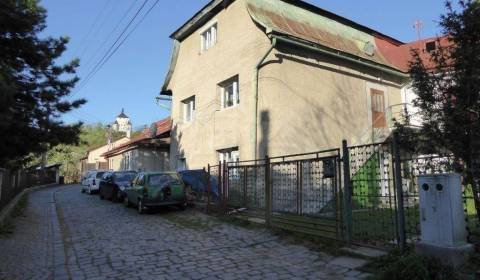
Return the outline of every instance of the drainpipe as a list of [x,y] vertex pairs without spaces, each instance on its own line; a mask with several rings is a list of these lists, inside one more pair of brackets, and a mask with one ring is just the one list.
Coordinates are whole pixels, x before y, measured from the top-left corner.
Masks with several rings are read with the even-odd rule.
[[275,47],[277,42],[277,40],[275,37],[272,39],[272,43],[270,47],[263,57],[260,60],[256,66],[255,71],[255,80],[254,78],[255,86],[254,114],[253,125],[253,136],[252,143],[253,141],[254,154],[253,159],[257,159],[257,148],[258,132],[257,134],[258,128],[258,107],[259,85],[259,75],[260,69],[262,65],[266,59],[270,54]]

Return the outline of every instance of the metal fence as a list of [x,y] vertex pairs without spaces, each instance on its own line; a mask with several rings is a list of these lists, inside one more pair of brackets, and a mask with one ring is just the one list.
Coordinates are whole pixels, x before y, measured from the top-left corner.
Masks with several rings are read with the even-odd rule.
[[[419,175],[430,174],[438,174],[455,172],[453,157],[423,154],[419,153],[415,154],[407,152],[395,143],[395,137],[389,142],[347,147],[344,153],[349,164],[345,166],[349,171],[350,200],[346,208],[350,215],[346,225],[351,227],[351,236],[347,236],[351,242],[371,245],[379,247],[403,246],[419,241],[421,234],[420,228],[419,187],[417,181]],[[472,187],[468,185],[462,186],[467,231],[470,235],[479,224],[476,212]]]
[[[423,174],[434,174],[454,172],[452,157],[441,157],[437,155],[415,154],[408,153],[397,144],[394,136],[385,142],[350,147],[345,140],[342,149],[334,149],[306,154],[292,155],[248,161],[221,163],[215,166],[209,166],[209,174],[218,178],[221,195],[216,207],[222,213],[242,213],[249,217],[261,218],[269,226],[325,237],[343,240],[349,243],[356,243],[378,247],[402,247],[420,240],[419,190],[416,177]],[[474,200],[472,186],[462,186],[467,228],[469,234],[479,226]]]
[[16,170],[14,171],[0,168],[0,210],[10,202],[14,197],[25,189],[37,185],[42,185],[46,184],[55,183],[56,179],[56,172],[51,170]]
[[348,147],[347,149],[350,166],[348,171],[350,175],[351,197],[351,238],[353,242],[366,243],[374,243],[371,245],[386,244],[395,244],[397,237],[397,208],[395,187],[394,182],[393,157],[390,143],[378,143],[374,144]]
[[289,230],[293,230],[325,237],[340,239],[342,234],[341,222],[342,218],[341,195],[340,197],[341,182],[340,149],[333,149],[307,154],[298,154],[258,160],[221,163],[213,168],[209,166],[211,176],[218,176],[222,186],[222,198],[219,203],[223,203],[222,209],[227,212],[231,209],[244,209],[249,217],[263,218],[268,225]]

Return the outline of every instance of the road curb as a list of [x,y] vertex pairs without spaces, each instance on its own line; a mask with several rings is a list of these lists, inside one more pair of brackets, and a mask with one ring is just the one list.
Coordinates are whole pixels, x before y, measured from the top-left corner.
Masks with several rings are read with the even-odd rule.
[[9,218],[11,213],[22,197],[26,194],[36,191],[51,187],[60,186],[56,183],[51,184],[43,185],[42,185],[24,189],[24,190],[15,196],[0,212],[0,224],[2,224]]
[[52,222],[53,246],[53,279],[71,279],[71,277],[67,267],[68,267],[66,260],[66,248],[62,231],[60,218],[57,207],[58,207],[56,197],[57,191],[52,192],[52,202],[51,206],[52,218],[51,224]]

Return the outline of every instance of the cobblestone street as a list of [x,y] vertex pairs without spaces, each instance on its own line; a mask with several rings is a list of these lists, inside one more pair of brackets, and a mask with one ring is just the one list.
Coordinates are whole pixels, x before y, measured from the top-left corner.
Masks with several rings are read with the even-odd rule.
[[133,209],[128,209],[122,205],[100,200],[96,195],[80,194],[80,186],[67,186],[40,190],[29,195],[29,202],[23,217],[17,218],[13,235],[0,235],[0,279],[361,279],[367,276],[353,269],[364,261],[340,257],[335,258],[286,241],[264,229],[249,229],[225,223],[194,211],[160,210],[152,214],[140,215]]

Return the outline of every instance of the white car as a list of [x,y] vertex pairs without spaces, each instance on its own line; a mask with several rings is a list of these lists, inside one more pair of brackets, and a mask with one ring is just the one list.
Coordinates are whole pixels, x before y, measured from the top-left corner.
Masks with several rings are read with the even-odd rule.
[[100,191],[99,190],[99,184],[101,179],[103,175],[106,171],[100,170],[91,170],[93,171],[88,171],[82,180],[82,187],[81,191],[83,192],[87,192],[89,194]]

